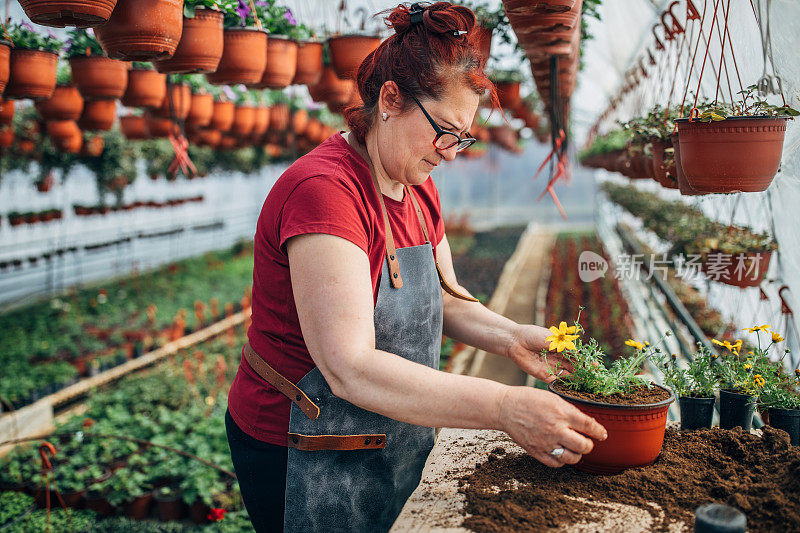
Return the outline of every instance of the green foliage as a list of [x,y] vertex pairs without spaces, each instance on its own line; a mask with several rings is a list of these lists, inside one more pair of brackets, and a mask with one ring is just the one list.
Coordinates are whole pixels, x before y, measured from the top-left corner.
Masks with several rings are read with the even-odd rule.
[[68,85],[72,83],[72,73],[71,68],[68,62],[59,61],[57,69],[57,85]]
[[580,159],[594,155],[604,154],[623,149],[628,145],[632,138],[632,134],[630,130],[622,129],[616,129],[604,135],[597,136],[591,146],[580,153]]
[[33,508],[34,498],[22,492],[9,492],[0,493],[0,525],[6,524],[15,518],[27,512]]
[[43,35],[37,32],[34,27],[26,22],[20,22],[9,24],[6,28],[8,35],[13,43],[15,48],[21,49],[38,50],[57,53],[63,48],[63,43],[59,40],[49,31],[47,35]]
[[70,509],[69,516],[63,508],[53,508],[48,515],[45,509],[37,510],[11,524],[3,533],[47,533],[51,532],[90,531],[92,525],[96,519],[96,514],[91,511]]
[[800,115],[799,111],[787,105],[779,106],[773,105],[758,95],[758,88],[755,84],[737,93],[742,95],[741,100],[732,103],[720,102],[706,102],[697,106],[699,115],[696,119],[704,122],[719,121],[729,118],[745,116],[792,117]]
[[491,72],[490,77],[495,84],[500,83],[519,82],[523,81],[524,77],[520,69],[514,69],[506,70],[496,69]]
[[237,0],[184,0],[184,16],[187,18],[194,18],[196,9],[201,9],[203,8],[218,11],[224,14],[235,14],[235,10],[238,4]]
[[79,29],[75,28],[67,32],[68,38],[66,42],[67,46],[65,52],[66,58],[92,56],[104,57],[105,53],[97,39],[85,29]]
[[667,354],[656,348],[653,359],[663,373],[667,384],[677,396],[706,398],[713,397],[719,385],[719,379],[714,363],[718,355],[705,348],[702,344],[698,344],[698,351],[692,357],[688,367],[683,368],[678,365],[677,354]]
[[237,3],[233,10],[224,12],[224,28],[235,28],[239,27],[254,28],[258,28],[257,19],[261,24],[263,29],[268,18],[269,18],[268,12],[272,2],[253,2],[254,9],[252,9],[249,1],[245,0]]

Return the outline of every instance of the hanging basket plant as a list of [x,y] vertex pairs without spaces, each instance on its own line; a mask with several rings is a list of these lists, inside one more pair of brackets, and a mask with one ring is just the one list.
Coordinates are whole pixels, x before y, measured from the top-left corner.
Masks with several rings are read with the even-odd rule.
[[159,72],[166,73],[210,73],[216,71],[222,57],[224,44],[223,35],[223,20],[225,14],[235,14],[235,0],[226,0],[217,2],[206,0],[188,0],[184,2],[182,34],[177,48],[171,58],[159,60],[155,64]]
[[172,57],[181,38],[183,23],[183,0],[118,0],[113,13],[106,24],[94,28],[96,35],[107,55],[111,58],[129,61],[153,61]]
[[248,137],[252,133],[255,122],[255,107],[247,104],[240,104],[235,107],[234,118],[233,124],[231,130],[231,134],[239,138]]
[[354,79],[358,68],[366,57],[377,48],[381,40],[379,36],[353,34],[331,37],[328,41],[328,45],[330,49],[331,63],[336,74],[339,78],[346,79]]
[[322,74],[323,60],[323,44],[317,41],[307,40],[299,40],[298,45],[297,64],[294,78],[292,84],[314,85],[318,83]]
[[183,120],[188,116],[191,105],[192,99],[191,89],[188,83],[169,83],[167,86],[166,96],[159,108],[152,110],[152,114],[165,118],[171,118],[175,120]]
[[0,99],[0,126],[5,125],[11,125],[15,114],[15,104],[13,100],[4,100]]
[[214,100],[213,112],[209,128],[215,130],[222,132],[226,132],[230,130],[233,125],[235,110],[235,105],[233,102],[225,100]]
[[64,68],[59,68],[58,75],[58,84],[51,98],[35,102],[35,107],[43,121],[76,121],[80,118],[84,105],[84,101],[77,88],[73,85],[68,67],[63,64]]
[[112,129],[116,116],[116,100],[93,100],[84,102],[84,108],[78,123],[81,129],[88,131],[108,131]]
[[178,125],[170,119],[153,115],[150,111],[149,111],[144,114],[148,131],[152,138],[165,138],[178,133],[179,132]]
[[82,133],[75,121],[54,121],[46,123],[46,131],[54,146],[58,151],[72,153],[78,153],[82,145],[83,139]]
[[9,66],[9,78],[3,95],[3,99],[46,99],[51,97],[56,87],[57,55],[62,47],[62,42],[49,35],[45,37],[37,33],[30,24],[23,22],[7,26],[8,34],[14,44],[14,48],[10,51]]
[[743,94],[742,101],[731,105],[705,105],[698,108],[697,115],[690,118],[677,120],[680,147],[681,167],[691,188],[699,192],[712,193],[757,192],[766,190],[774,178],[780,166],[787,120],[800,112],[787,106],[778,107],[761,100],[756,93],[757,86],[750,86]]
[[167,94],[166,75],[160,73],[154,70],[149,63],[136,62],[132,65],[132,69],[128,73],[128,82],[127,87],[121,101],[124,106],[135,107],[157,108],[162,105]]
[[266,11],[266,27],[270,33],[267,44],[267,65],[261,80],[255,87],[262,89],[267,88],[280,89],[289,86],[295,77],[298,65],[298,46],[296,39],[309,37],[310,33],[304,25],[298,25],[289,8],[272,5]]
[[186,118],[186,123],[187,127],[203,128],[209,125],[214,114],[214,102],[213,95],[205,92],[193,92],[191,99],[191,103],[188,114]]
[[119,99],[124,95],[128,82],[128,66],[123,62],[106,57],[100,44],[88,30],[78,29],[69,32],[66,53],[72,72],[73,81],[85,100],[112,99]]
[[313,100],[317,102],[322,102],[335,105],[344,105],[348,103],[355,88],[355,83],[351,80],[339,79],[331,65],[325,65],[320,80],[318,84],[308,87],[309,92]]
[[20,4],[26,14],[34,23],[45,26],[60,27],[72,26],[81,28],[97,26],[107,22],[112,13],[117,2],[116,0],[20,0]]
[[129,115],[120,117],[120,129],[124,136],[129,140],[145,140],[150,138],[149,132],[147,126],[144,116],[136,115]]
[[7,84],[10,74],[10,59],[12,43],[3,39],[0,39],[0,95],[3,92]]
[[240,3],[239,8],[235,14],[226,13],[224,17],[223,54],[217,69],[214,73],[205,74],[210,83],[218,85],[232,85],[237,84],[254,85],[260,82],[267,64],[267,34],[263,29],[262,22],[265,17],[265,8],[256,3],[254,12],[249,6]]
[[522,100],[520,94],[520,87],[522,80],[522,73],[518,70],[495,70],[491,77],[496,86],[497,94],[500,104],[504,109],[511,110],[516,109],[522,105]]
[[271,111],[269,107],[264,105],[258,105],[255,107],[254,126],[251,135],[254,141],[258,142],[267,131],[269,126]]

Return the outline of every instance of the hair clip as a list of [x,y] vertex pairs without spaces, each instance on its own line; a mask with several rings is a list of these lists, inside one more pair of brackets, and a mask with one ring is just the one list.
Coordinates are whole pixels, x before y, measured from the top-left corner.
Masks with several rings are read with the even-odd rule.
[[454,36],[460,36],[468,33],[468,31],[462,30],[457,30],[453,31],[453,33]]
[[410,25],[413,26],[417,24],[422,23],[423,19],[423,15],[424,9],[419,3],[415,3],[411,5],[410,12]]

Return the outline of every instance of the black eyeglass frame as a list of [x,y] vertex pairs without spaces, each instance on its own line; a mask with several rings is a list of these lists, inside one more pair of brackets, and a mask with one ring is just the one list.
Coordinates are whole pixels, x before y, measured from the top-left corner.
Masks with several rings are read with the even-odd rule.
[[[453,146],[457,146],[457,152],[461,152],[469,147],[478,140],[470,136],[462,137],[455,133],[445,130],[439,126],[413,94],[409,94],[422,111],[424,115],[436,132],[436,136],[433,141],[433,146],[438,150],[446,150],[452,148]],[[454,137],[458,140],[442,148],[436,146],[437,141],[445,135],[449,135]],[[468,143],[466,144],[462,145],[462,143]]]

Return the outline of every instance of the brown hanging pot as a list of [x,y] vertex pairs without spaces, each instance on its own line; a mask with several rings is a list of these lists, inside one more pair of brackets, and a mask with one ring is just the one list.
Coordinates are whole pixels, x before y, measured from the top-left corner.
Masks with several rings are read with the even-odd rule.
[[322,43],[315,41],[298,41],[298,47],[297,62],[295,76],[291,84],[297,85],[301,84],[308,85],[312,85],[318,83],[322,74],[323,62],[323,47]]
[[209,125],[214,113],[214,104],[213,95],[206,93],[196,93],[191,95],[191,102],[188,114],[186,118],[186,123],[187,127],[203,128]]
[[46,99],[51,97],[56,86],[57,54],[48,51],[21,49],[11,49],[9,65],[10,76],[3,94],[3,99]]
[[328,41],[330,52],[332,65],[337,76],[344,79],[354,79],[356,75],[357,70],[363,61],[371,52],[377,48],[380,43],[380,38],[375,36],[351,34],[332,37]]
[[761,252],[750,252],[739,254],[727,254],[720,252],[711,252],[703,255],[703,260],[701,270],[711,279],[729,285],[743,288],[759,286],[768,273],[772,251],[763,251]]
[[183,0],[118,0],[113,13],[106,24],[95,27],[95,33],[97,38],[107,55],[111,58],[129,61],[154,61],[172,57],[181,38],[183,23]]
[[281,132],[288,129],[290,121],[290,113],[288,105],[281,103],[272,106],[270,112],[270,131],[276,131]]
[[197,144],[201,146],[206,146],[212,148],[217,148],[222,140],[222,134],[219,130],[209,129],[204,129],[197,132],[198,140]]
[[13,119],[15,112],[15,104],[13,100],[4,100],[0,98],[0,125],[12,125]]
[[260,82],[267,64],[267,34],[261,30],[242,28],[229,28],[224,30],[224,47],[222,57],[216,71],[205,75],[210,83],[220,85],[227,84],[231,85],[236,84],[254,85]]
[[500,82],[496,83],[496,86],[498,98],[502,107],[506,109],[516,109],[521,105],[522,101],[520,95],[520,82],[514,81],[510,82]]
[[84,101],[76,87],[68,85],[57,86],[51,99],[36,101],[35,106],[42,120],[47,121],[76,121],[80,118],[84,105]]
[[672,145],[666,142],[656,140],[651,143],[653,172],[655,180],[665,188],[678,189],[678,186],[674,158],[671,166],[667,164],[665,158],[665,150]]
[[170,134],[176,134],[178,130],[177,124],[170,119],[153,115],[150,111],[149,111],[144,114],[147,128],[151,137],[154,138],[165,138],[170,136]]
[[248,105],[237,105],[235,108],[233,124],[230,133],[235,136],[240,138],[249,136],[252,133],[255,121],[255,107]]
[[82,133],[75,121],[52,121],[46,123],[46,131],[56,149],[63,152],[75,153],[79,152],[83,142]]
[[254,86],[259,89],[281,89],[291,85],[296,73],[298,61],[298,44],[286,36],[280,35],[269,35],[267,43],[267,61],[265,70],[260,82]]
[[766,190],[780,168],[787,117],[745,116],[727,118],[722,121],[702,122],[697,120],[677,119],[680,148],[681,165],[689,185],[696,191],[708,193],[757,192]]
[[129,140],[145,140],[150,138],[149,132],[147,128],[145,117],[143,116],[128,115],[120,117],[120,129],[124,136]]
[[330,65],[325,65],[320,80],[318,84],[308,87],[309,92],[313,100],[317,102],[323,102],[344,105],[349,101],[355,86],[353,80],[340,79]]
[[679,137],[677,132],[670,135],[670,137],[674,151],[674,159],[677,184],[682,196],[690,196],[703,195],[706,193],[694,190],[689,184],[683,171],[681,161]]
[[121,100],[122,104],[129,107],[138,107],[159,108],[163,103],[167,92],[166,75],[162,74],[151,69],[144,69],[134,68],[128,72],[128,82],[126,90]]
[[254,123],[252,133],[253,140],[259,140],[266,132],[269,126],[271,110],[266,106],[256,106],[255,108]]
[[81,157],[99,157],[103,153],[104,147],[104,140],[100,135],[96,135],[88,139],[84,139],[80,152]]
[[309,121],[309,117],[308,112],[304,109],[298,109],[293,112],[291,116],[292,131],[297,135],[303,135],[308,125]]
[[114,10],[117,0],[20,0],[20,5],[32,22],[43,26],[62,27],[72,26],[80,28],[92,27],[106,23]]
[[116,100],[93,100],[84,102],[84,108],[78,123],[81,129],[88,131],[111,131],[116,117]]
[[223,13],[214,10],[197,8],[193,18],[183,18],[183,28],[181,38],[174,55],[170,58],[156,61],[155,65],[158,71],[164,73],[208,73],[216,71],[222,57],[224,44],[223,39]]
[[191,89],[188,84],[182,83],[173,84],[171,83],[167,85],[166,96],[163,100],[160,108],[153,109],[152,113],[163,118],[171,118],[181,120],[185,119],[188,115],[190,110],[192,99]]
[[5,148],[11,147],[13,144],[15,139],[15,135],[14,128],[8,125],[0,126],[0,147]]
[[5,40],[0,39],[0,95],[3,92],[9,79],[10,73],[10,65],[11,43]]
[[233,125],[235,112],[235,105],[233,102],[225,101],[214,101],[213,112],[209,128],[223,132],[229,131]]
[[125,62],[104,57],[94,56],[77,56],[69,59],[73,81],[85,100],[118,99],[124,95],[128,84],[128,67]]

